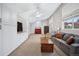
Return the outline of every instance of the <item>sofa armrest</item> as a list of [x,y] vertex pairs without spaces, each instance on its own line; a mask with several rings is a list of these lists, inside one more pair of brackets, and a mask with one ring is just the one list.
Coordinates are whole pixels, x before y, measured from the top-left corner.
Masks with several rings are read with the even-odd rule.
[[70,45],[73,47],[79,47],[79,44],[77,43],[75,43]]
[[71,44],[70,53],[70,55],[79,56],[79,44],[75,43],[73,44]]

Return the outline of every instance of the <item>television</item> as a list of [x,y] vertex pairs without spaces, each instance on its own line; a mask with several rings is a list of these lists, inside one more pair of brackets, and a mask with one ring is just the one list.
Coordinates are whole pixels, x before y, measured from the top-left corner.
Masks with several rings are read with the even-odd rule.
[[23,27],[21,22],[17,22],[17,32],[22,32],[23,31]]

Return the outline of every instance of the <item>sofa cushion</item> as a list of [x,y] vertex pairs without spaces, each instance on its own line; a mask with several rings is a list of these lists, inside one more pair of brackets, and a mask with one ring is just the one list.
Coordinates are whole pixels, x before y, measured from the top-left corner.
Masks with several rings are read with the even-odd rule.
[[63,38],[66,33],[62,33],[62,40]]
[[64,42],[65,41],[72,35],[68,34],[65,34],[63,38]]
[[70,45],[69,45],[63,40],[62,39],[61,46],[62,51],[68,55],[69,55],[70,47]]
[[70,45],[75,42],[75,40],[73,36],[70,36],[66,41],[66,43]]
[[74,37],[75,41],[74,43],[79,43],[79,37],[76,36]]

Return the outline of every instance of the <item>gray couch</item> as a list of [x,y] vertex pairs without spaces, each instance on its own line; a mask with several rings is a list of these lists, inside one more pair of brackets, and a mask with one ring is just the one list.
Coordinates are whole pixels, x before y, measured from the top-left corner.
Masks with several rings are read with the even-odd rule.
[[[74,35],[75,38],[76,36],[75,41],[73,44],[69,45],[67,44],[65,40],[62,39],[64,38],[60,39],[59,39],[54,36],[53,35],[51,39],[55,45],[59,47],[57,48],[60,48],[63,52],[69,56],[79,56],[79,41],[78,43],[79,39],[79,36],[77,35],[72,34]],[[65,34],[67,34],[66,32]]]

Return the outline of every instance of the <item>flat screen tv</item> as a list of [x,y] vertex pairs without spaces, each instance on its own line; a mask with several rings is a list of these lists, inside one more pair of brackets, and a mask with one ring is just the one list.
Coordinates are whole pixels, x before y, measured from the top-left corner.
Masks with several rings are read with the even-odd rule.
[[23,27],[21,22],[17,22],[17,32],[22,32],[23,31]]

